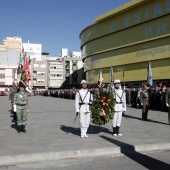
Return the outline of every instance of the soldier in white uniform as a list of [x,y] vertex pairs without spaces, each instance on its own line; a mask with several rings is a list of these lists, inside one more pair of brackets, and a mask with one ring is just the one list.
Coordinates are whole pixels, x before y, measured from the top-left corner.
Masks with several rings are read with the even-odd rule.
[[79,113],[80,117],[80,126],[81,134],[81,138],[88,137],[87,133],[86,135],[90,122],[90,117],[91,115],[90,106],[92,103],[93,97],[89,90],[87,88],[87,84],[86,80],[82,80],[81,83],[81,85],[82,89],[78,91],[77,92],[75,98],[75,104],[76,112],[77,116]]
[[114,108],[115,110],[114,116],[112,121],[113,133],[114,136],[122,136],[121,132],[120,134],[119,131],[121,123],[122,116],[122,112],[125,112],[126,110],[126,98],[124,90],[122,90],[120,82],[120,80],[115,80],[114,83],[113,92],[115,97],[116,103]]

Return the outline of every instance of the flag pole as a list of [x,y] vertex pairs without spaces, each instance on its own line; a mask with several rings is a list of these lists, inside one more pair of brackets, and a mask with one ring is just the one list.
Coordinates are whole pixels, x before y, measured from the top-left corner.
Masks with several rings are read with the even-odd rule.
[[124,86],[125,88],[125,84],[124,73],[124,64],[123,67],[123,78]]

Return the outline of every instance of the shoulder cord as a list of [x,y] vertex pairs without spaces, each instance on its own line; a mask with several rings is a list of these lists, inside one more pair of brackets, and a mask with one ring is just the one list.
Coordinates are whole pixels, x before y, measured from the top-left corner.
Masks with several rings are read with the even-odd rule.
[[146,96],[148,99],[148,95],[143,89],[143,92]]
[[122,92],[122,96],[120,97],[114,89],[113,91],[119,98],[121,100],[123,96],[123,90]]
[[83,103],[89,91],[88,90],[83,100],[82,99],[79,91],[78,91],[81,102]]
[[[82,99],[79,91],[78,91],[81,102],[83,103],[89,91],[88,90],[83,100]],[[81,104],[79,107],[80,110],[81,106]],[[90,97],[91,99],[91,95],[90,93]]]
[[27,101],[25,97],[24,99],[24,97],[20,92],[19,94],[20,98],[24,101]]

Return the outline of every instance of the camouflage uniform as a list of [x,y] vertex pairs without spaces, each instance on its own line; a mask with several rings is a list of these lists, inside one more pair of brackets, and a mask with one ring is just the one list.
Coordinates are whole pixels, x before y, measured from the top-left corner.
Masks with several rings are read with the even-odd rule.
[[26,132],[25,129],[25,127],[27,119],[27,110],[28,96],[26,92],[18,92],[20,93],[16,93],[14,96],[14,100],[16,104],[17,121],[17,124],[19,128],[19,132],[21,131]]

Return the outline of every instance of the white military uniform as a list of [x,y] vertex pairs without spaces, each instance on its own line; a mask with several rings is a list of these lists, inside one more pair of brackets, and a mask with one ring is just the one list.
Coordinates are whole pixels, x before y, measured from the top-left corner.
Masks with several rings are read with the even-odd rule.
[[86,133],[90,123],[90,114],[91,116],[90,105],[88,104],[92,104],[93,97],[89,90],[87,89],[83,89],[79,90],[76,94],[75,100],[75,104],[76,112],[79,112],[80,114],[80,125],[81,133],[81,137],[88,137]]
[[117,134],[118,135],[114,134],[113,135],[115,136],[120,135],[121,137],[121,134],[119,134],[119,129],[121,124],[122,114],[123,111],[126,111],[126,97],[125,93],[122,89],[121,86],[119,89],[113,88],[113,92],[115,96],[116,103],[114,109],[115,111],[114,116],[112,122],[113,131],[115,128],[115,130]]

